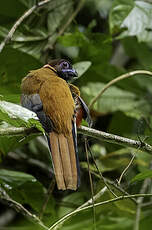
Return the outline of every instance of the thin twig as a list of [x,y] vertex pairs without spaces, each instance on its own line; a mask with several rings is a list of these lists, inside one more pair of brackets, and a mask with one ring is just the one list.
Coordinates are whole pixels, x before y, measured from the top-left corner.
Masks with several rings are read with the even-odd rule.
[[[130,194],[126,192],[123,188],[119,186],[114,182],[106,178],[105,177],[106,182],[110,185],[113,186],[113,187],[124,195],[130,195]],[[131,197],[130,199],[136,206],[137,204],[137,202],[135,198]]]
[[[94,204],[95,208],[96,207],[103,205],[108,204],[122,200],[127,199],[133,198],[144,197],[152,197],[152,194],[136,194],[132,195],[120,196],[119,197],[104,201],[97,203]],[[91,208],[92,208],[93,205],[92,204],[86,207],[84,207],[80,209],[74,210],[76,211],[71,212],[60,219],[51,226],[48,230],[56,229],[59,228],[60,225],[68,219],[76,214],[82,211],[87,210]]]
[[42,219],[43,216],[48,203],[50,198],[50,196],[52,193],[55,185],[55,181],[53,177],[51,184],[50,182],[50,185],[47,192],[45,200],[42,206],[42,208],[40,212],[39,218]]
[[96,216],[94,202],[94,198],[93,194],[94,194],[93,186],[91,172],[90,171],[89,158],[88,154],[87,141],[86,136],[84,139],[85,143],[85,147],[86,155],[88,166],[88,170],[90,182],[91,192],[92,201],[93,207],[93,221],[94,229],[96,230]]
[[82,8],[85,2],[85,0],[80,0],[75,11],[73,12],[67,21],[63,26],[58,33],[57,37],[58,35],[58,37],[62,35],[67,28],[71,23],[73,20],[77,15]]
[[95,160],[94,155],[93,155],[91,150],[89,144],[88,145],[90,154],[91,154],[94,164],[96,168],[99,173],[100,177],[103,181],[105,185],[110,192],[110,194],[111,192],[113,196],[116,197],[118,196],[113,192],[108,184],[105,179],[98,167]]
[[40,2],[39,2],[35,5],[34,5],[23,14],[15,23],[5,38],[1,43],[0,46],[0,52],[2,52],[2,51],[5,46],[12,38],[15,32],[18,27],[23,21],[26,18],[33,13],[34,10],[40,7],[41,7],[46,4],[50,2],[52,0],[44,0]]
[[133,76],[139,74],[143,74],[152,76],[152,72],[144,70],[137,70],[135,71],[129,72],[120,76],[119,76],[116,78],[107,83],[104,87],[97,95],[97,96],[92,99],[89,105],[89,108],[92,108],[95,103],[108,88],[114,84],[119,81]]
[[[119,191],[119,195],[121,193],[123,195],[128,195],[130,194],[126,192],[122,187],[118,186],[119,185],[115,183],[115,182],[108,179],[104,177],[104,179],[106,182],[106,184],[111,185],[113,188],[114,189],[118,191]],[[96,173],[93,171],[91,171],[92,174],[96,176],[96,177],[100,179],[102,177],[97,173]],[[130,198],[134,203],[135,204],[137,205],[136,199],[132,198]],[[106,185],[105,187],[108,189]],[[117,197],[119,196],[114,196]]]
[[133,154],[131,159],[126,167],[121,174],[119,180],[118,181],[118,185],[120,185],[122,178],[127,171],[131,165],[135,157],[135,155]]
[[93,195],[93,199],[92,198],[90,199],[86,202],[77,208],[76,210],[78,210],[82,209],[82,208],[87,206],[93,204],[93,200],[94,201],[94,202],[98,199],[107,191],[107,187],[106,186],[104,187],[94,196]]
[[11,204],[11,207],[23,214],[25,216],[29,218],[32,222],[36,223],[42,227],[44,228],[42,229],[46,229],[48,230],[48,226],[47,228],[40,219],[35,215],[30,212],[19,203],[9,197],[9,195],[2,189],[4,188],[0,188],[0,199],[5,202],[7,202],[10,206]]
[[148,202],[143,203],[140,205],[144,208],[145,206],[147,209],[148,206],[152,206],[152,201],[150,201]]
[[[94,202],[98,199],[107,191],[107,187],[106,186],[102,188],[93,198],[92,200],[92,198],[87,201],[76,209],[75,212],[77,210],[81,210],[83,208],[88,206],[89,205],[93,204],[93,200]],[[70,216],[65,219],[60,223],[58,225],[56,228],[56,229],[61,227],[64,223],[66,221],[70,218]]]
[[[134,226],[134,230],[139,230],[140,217],[141,213],[142,203],[143,203],[144,197],[140,197],[137,199],[137,203],[136,216]],[[148,178],[146,179],[145,179],[141,188],[140,193],[145,193],[149,184],[149,178]]]

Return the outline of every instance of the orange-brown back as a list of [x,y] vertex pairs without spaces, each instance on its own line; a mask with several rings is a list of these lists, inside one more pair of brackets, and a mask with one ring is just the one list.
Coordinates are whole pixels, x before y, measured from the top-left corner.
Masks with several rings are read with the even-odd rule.
[[42,102],[44,112],[49,116],[52,121],[54,126],[54,130],[58,133],[63,133],[65,136],[72,132],[72,123],[74,112],[75,105],[68,85],[65,80],[62,79],[56,75],[56,73],[50,69],[46,68],[42,68],[37,70],[32,71],[23,79],[21,88],[22,88],[23,93],[30,94],[38,93]]

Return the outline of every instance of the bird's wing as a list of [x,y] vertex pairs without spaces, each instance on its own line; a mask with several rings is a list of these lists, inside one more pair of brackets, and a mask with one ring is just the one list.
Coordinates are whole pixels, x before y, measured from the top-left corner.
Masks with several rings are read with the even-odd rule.
[[53,129],[53,124],[49,116],[47,116],[43,110],[43,105],[41,100],[39,94],[33,94],[29,95],[23,94],[21,96],[21,102],[22,106],[36,113],[43,127],[46,132],[47,133],[51,132]]
[[83,118],[86,120],[90,128],[92,125],[92,120],[90,114],[89,109],[83,100],[79,95],[78,98],[81,104],[82,108],[84,112]]

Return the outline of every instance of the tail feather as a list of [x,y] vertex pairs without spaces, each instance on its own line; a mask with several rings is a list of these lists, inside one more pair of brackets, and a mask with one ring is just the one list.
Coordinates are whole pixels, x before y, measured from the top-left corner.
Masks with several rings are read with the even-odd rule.
[[67,189],[76,190],[78,186],[78,171],[77,167],[79,167],[77,164],[76,153],[72,133],[67,137],[66,137],[62,134],[58,134],[52,131],[49,135],[50,139],[49,141],[52,158],[56,180],[57,182],[58,189],[65,190]]
[[67,189],[73,189],[72,184],[73,177],[72,174],[72,169],[71,165],[70,156],[68,145],[66,137],[62,134],[59,134],[58,136],[60,152],[61,162],[62,160],[63,173],[65,182]]
[[71,166],[72,170],[72,178],[73,178],[72,183],[72,187],[75,191],[77,189],[78,181],[77,166],[76,156],[73,140],[73,138],[72,133],[67,139],[69,151],[70,157]]
[[58,136],[57,135],[55,132],[51,132],[50,135],[50,143],[52,159],[54,168],[55,175],[58,187],[58,189],[60,189],[65,190],[66,188],[64,179],[62,163],[59,150]]

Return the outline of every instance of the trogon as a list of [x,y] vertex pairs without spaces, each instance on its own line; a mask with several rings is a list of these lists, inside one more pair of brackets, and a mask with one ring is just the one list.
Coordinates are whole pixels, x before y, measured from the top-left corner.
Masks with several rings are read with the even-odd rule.
[[91,121],[88,108],[80,96],[80,92],[78,88],[72,84],[68,83],[73,78],[77,77],[77,72],[72,66],[69,61],[62,59],[56,59],[51,61],[40,69],[30,71],[28,75],[22,80],[21,87],[22,94],[21,97],[21,102],[22,106],[36,113],[45,131],[50,151],[54,169],[54,171],[58,189],[63,190],[69,189],[76,190],[80,184],[80,172],[78,156],[77,141],[77,133],[76,126],[80,125],[83,118],[87,120],[90,125]]

